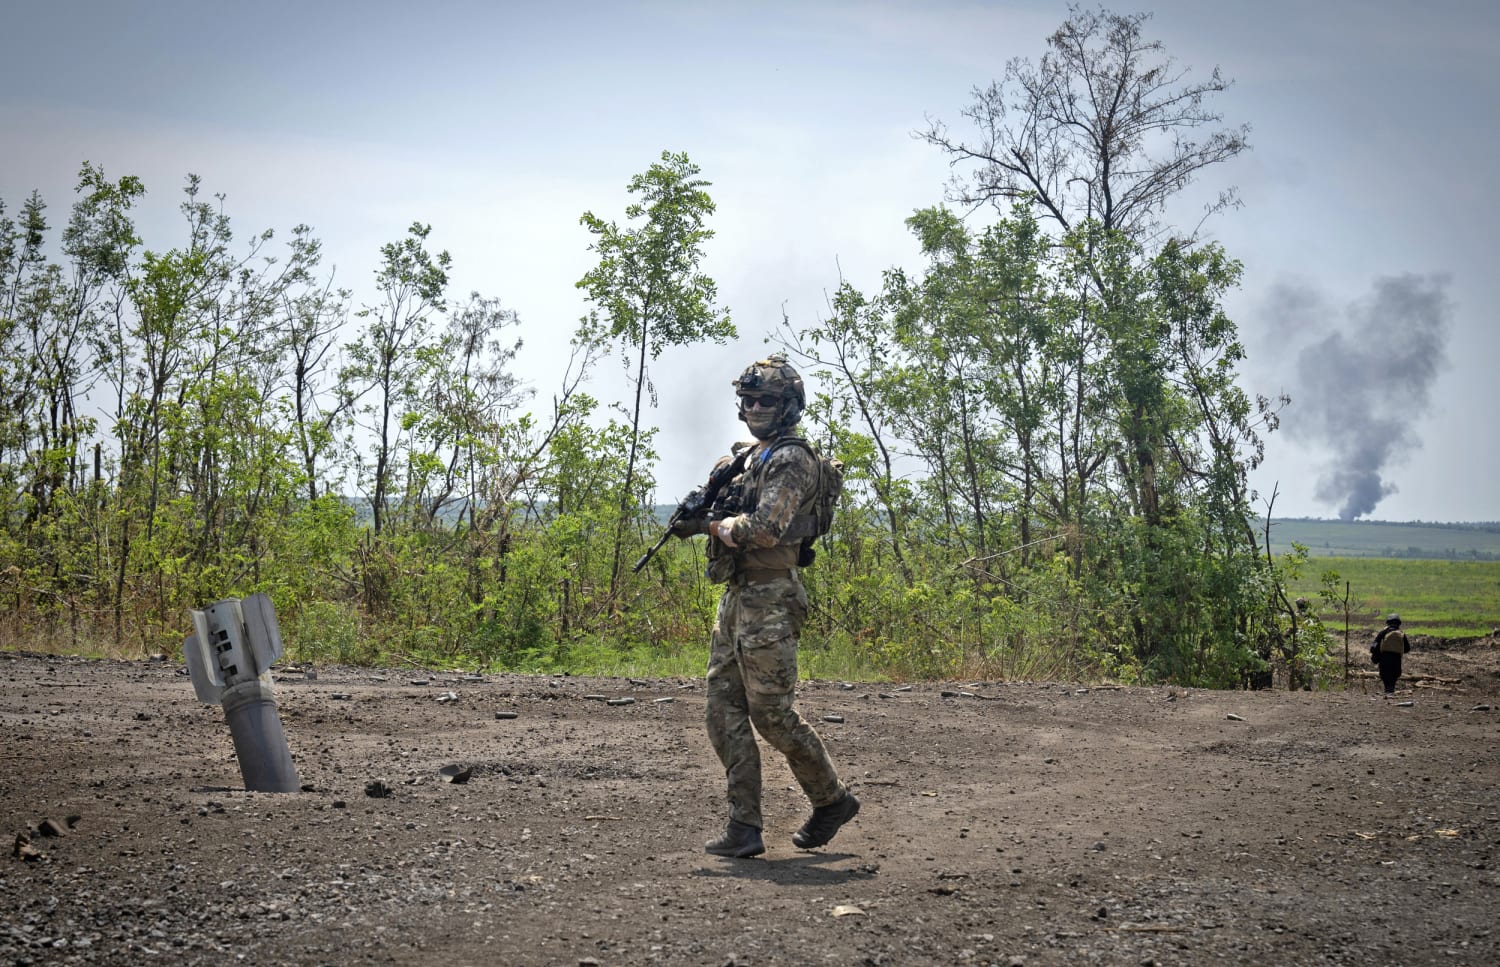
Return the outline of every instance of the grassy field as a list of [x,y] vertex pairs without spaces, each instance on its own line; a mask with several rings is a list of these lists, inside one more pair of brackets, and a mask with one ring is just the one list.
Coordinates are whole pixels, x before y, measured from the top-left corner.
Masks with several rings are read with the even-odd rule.
[[[1301,519],[1271,519],[1271,542],[1275,553],[1284,553],[1294,541],[1307,547],[1310,555],[1322,557],[1362,557],[1416,559],[1500,561],[1500,523],[1453,524]],[[1264,533],[1264,521],[1257,528],[1257,534]]]
[[[1380,559],[1365,557],[1313,557],[1302,578],[1293,585],[1296,593],[1317,603],[1321,574],[1332,571],[1339,575],[1338,590],[1341,596],[1348,581],[1351,626],[1369,630],[1382,626],[1385,615],[1395,611],[1403,617],[1403,627],[1411,633],[1450,637],[1481,636],[1500,626],[1500,561],[1471,561]],[[1340,630],[1343,626],[1342,607],[1319,606],[1327,626]]]

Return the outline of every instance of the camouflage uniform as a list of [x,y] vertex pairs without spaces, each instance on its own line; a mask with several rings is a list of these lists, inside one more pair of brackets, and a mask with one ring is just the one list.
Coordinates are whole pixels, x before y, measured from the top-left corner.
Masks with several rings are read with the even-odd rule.
[[710,576],[727,577],[711,639],[708,673],[707,726],[712,744],[726,770],[731,820],[762,828],[760,755],[751,726],[784,756],[814,808],[841,801],[845,792],[819,736],[793,707],[797,670],[798,635],[808,611],[808,600],[796,567],[800,540],[785,536],[795,517],[809,512],[816,492],[818,465],[809,450],[797,445],[774,446],[773,440],[756,443],[746,458],[745,470],[730,486],[743,485],[745,513],[734,519],[730,532],[737,547],[732,549],[715,538],[710,539]]

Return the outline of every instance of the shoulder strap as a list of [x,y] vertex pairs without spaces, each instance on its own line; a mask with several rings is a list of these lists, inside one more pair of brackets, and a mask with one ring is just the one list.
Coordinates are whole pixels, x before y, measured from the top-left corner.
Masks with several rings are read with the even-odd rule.
[[809,442],[800,437],[793,435],[786,435],[773,440],[762,452],[759,458],[759,463],[763,464],[767,462],[775,451],[787,445],[799,446],[808,452],[816,460],[818,455]]

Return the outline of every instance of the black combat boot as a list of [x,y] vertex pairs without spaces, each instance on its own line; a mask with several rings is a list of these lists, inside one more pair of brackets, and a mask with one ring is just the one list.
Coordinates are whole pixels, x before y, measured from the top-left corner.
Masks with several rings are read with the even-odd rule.
[[860,808],[860,801],[851,793],[846,791],[843,798],[831,804],[815,808],[812,815],[792,837],[792,841],[795,846],[802,849],[813,849],[824,845],[832,840],[840,828],[856,816]]
[[737,858],[748,858],[764,853],[765,849],[760,828],[734,820],[730,820],[723,834],[705,844],[705,851],[711,854]]

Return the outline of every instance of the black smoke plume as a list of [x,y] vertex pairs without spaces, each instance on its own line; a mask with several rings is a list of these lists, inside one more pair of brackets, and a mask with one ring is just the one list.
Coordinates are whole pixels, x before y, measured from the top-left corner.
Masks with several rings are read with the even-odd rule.
[[1429,410],[1431,389],[1444,363],[1452,306],[1446,293],[1449,279],[1444,275],[1407,275],[1377,278],[1371,294],[1346,306],[1340,318],[1317,292],[1283,286],[1273,297],[1278,325],[1288,336],[1295,332],[1304,344],[1297,358],[1297,384],[1292,394],[1294,411],[1283,424],[1296,436],[1330,451],[1314,493],[1321,502],[1338,506],[1341,519],[1353,520],[1372,512],[1381,500],[1399,489],[1391,468],[1422,444],[1414,426]]

